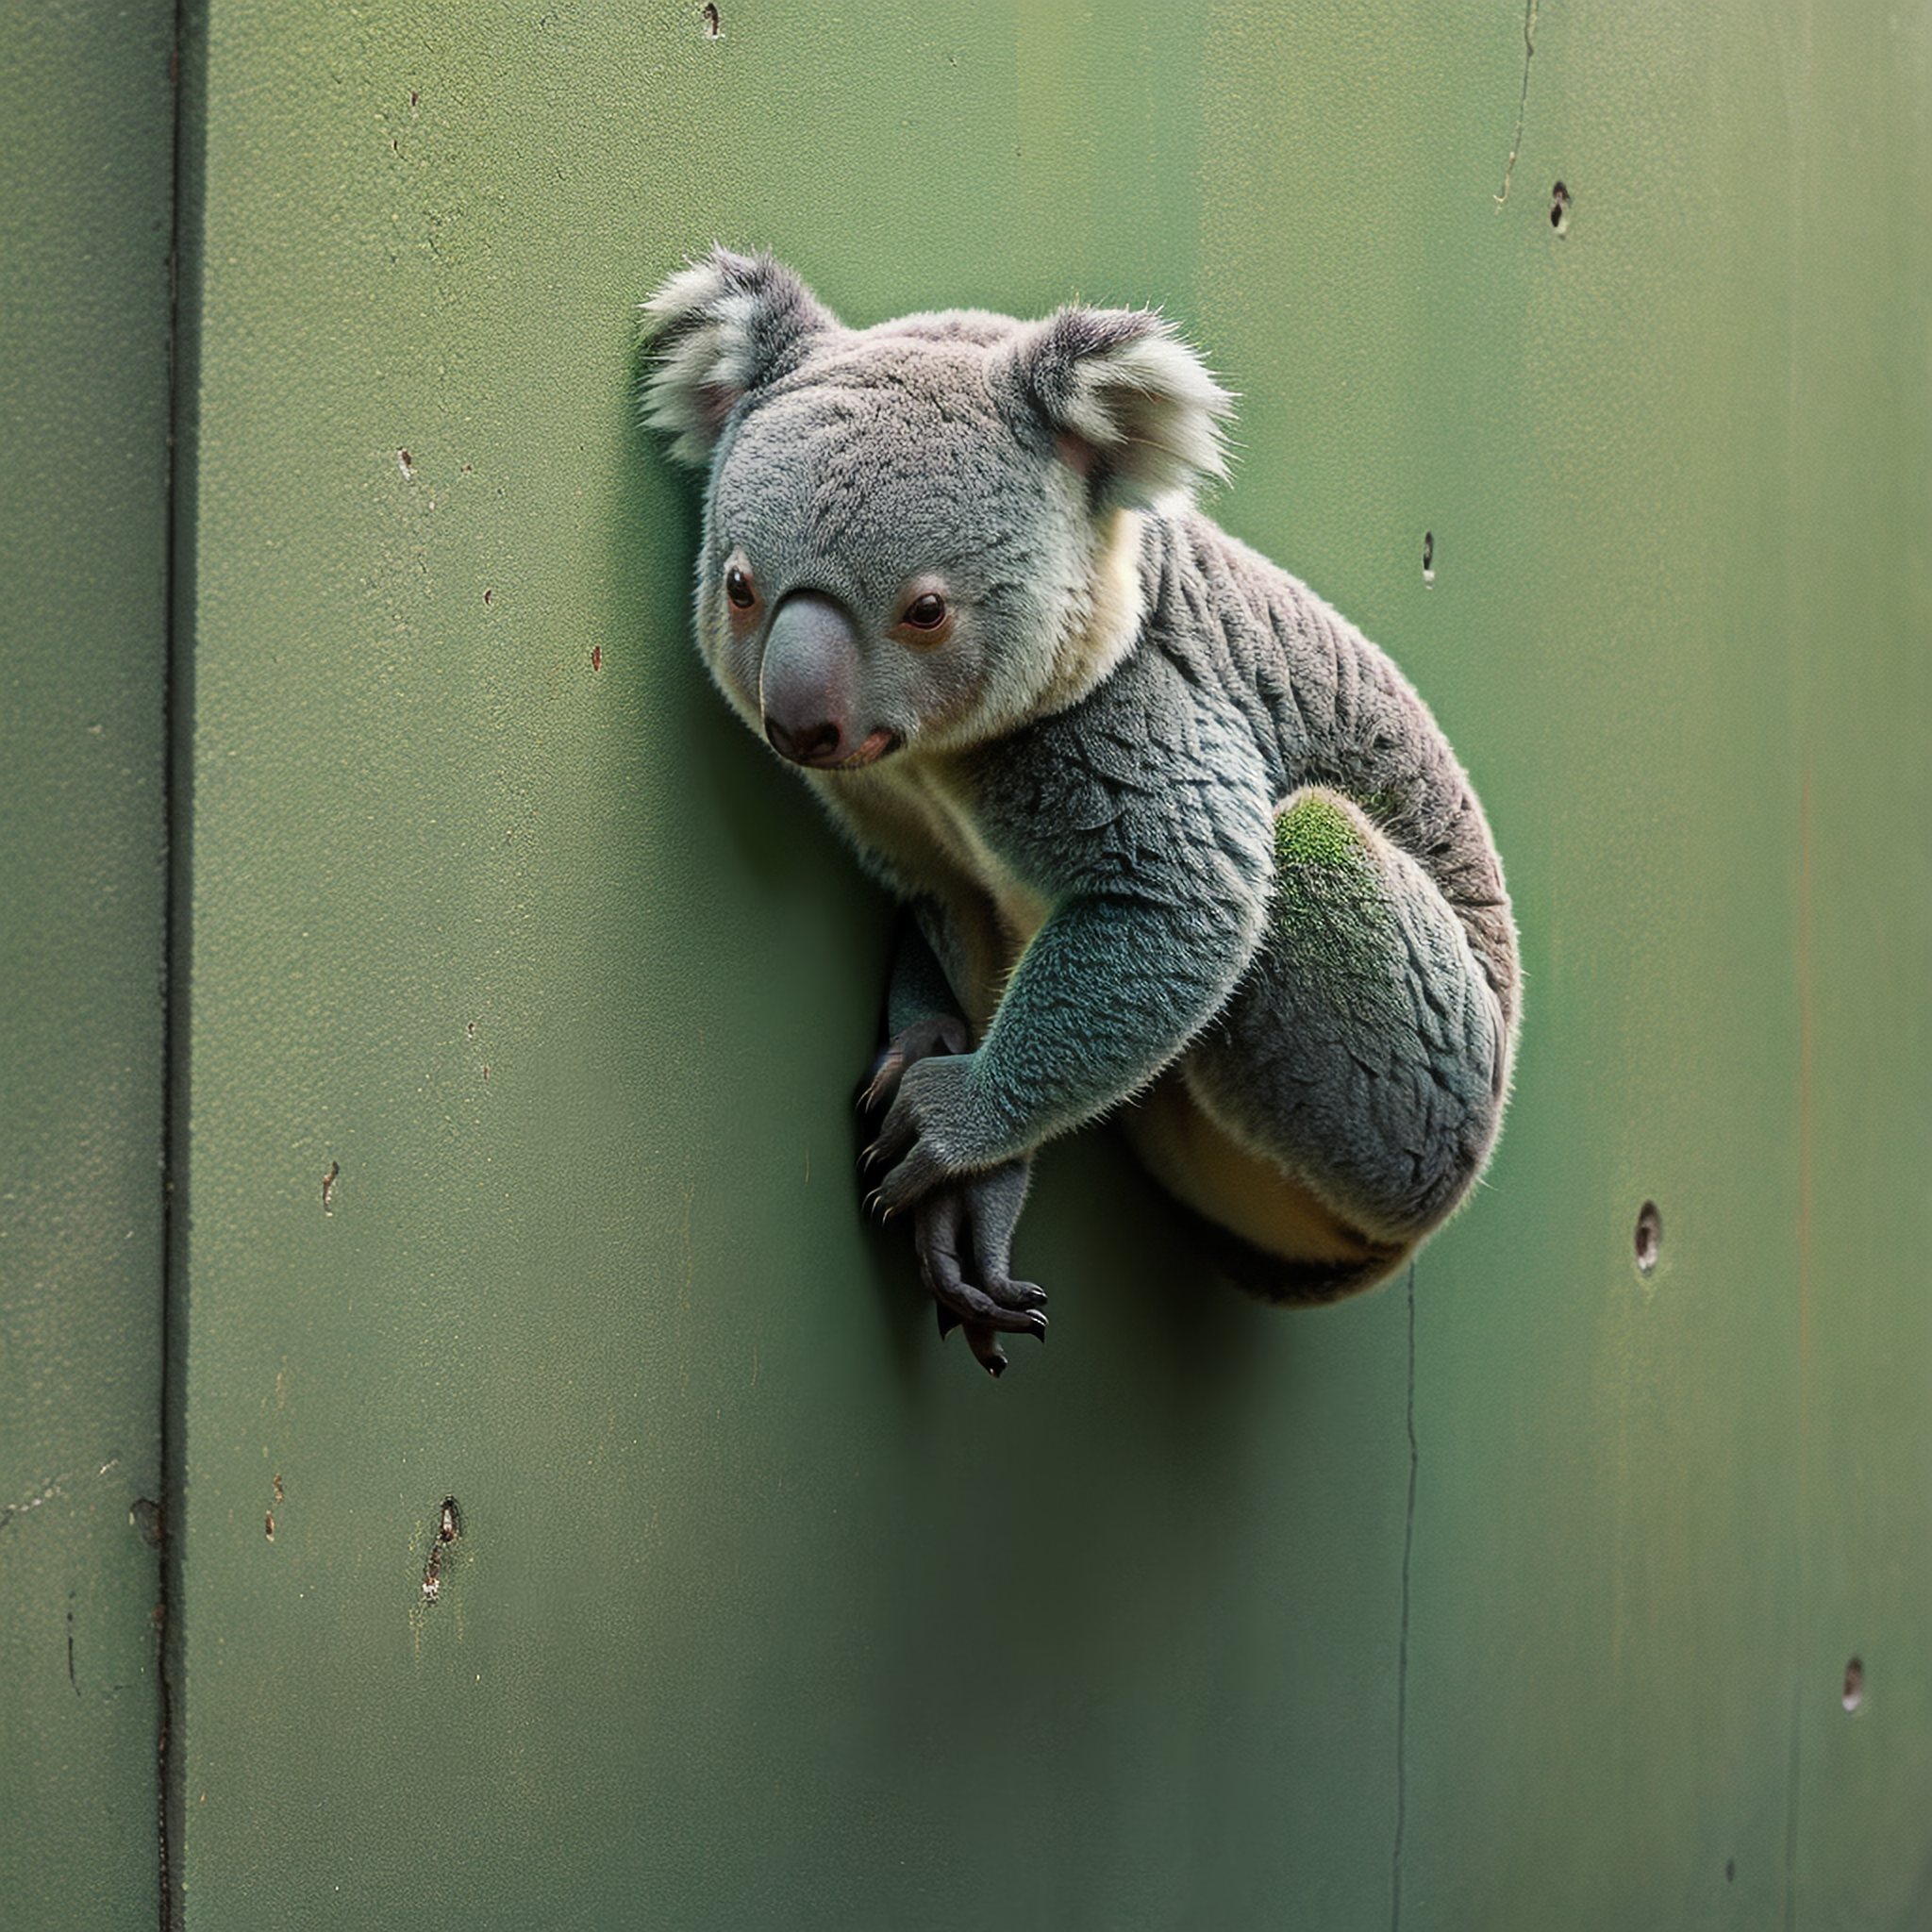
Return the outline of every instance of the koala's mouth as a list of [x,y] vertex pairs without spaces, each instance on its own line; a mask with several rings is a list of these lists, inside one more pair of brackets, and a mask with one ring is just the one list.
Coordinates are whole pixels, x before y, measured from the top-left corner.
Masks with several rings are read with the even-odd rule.
[[874,730],[855,748],[847,749],[849,741],[839,726],[829,722],[805,731],[790,730],[775,719],[767,718],[764,724],[767,741],[781,757],[806,769],[825,772],[851,772],[869,766],[897,749],[902,741],[897,733],[882,726]]
[[901,741],[897,733],[883,727],[873,732],[846,758],[824,768],[836,771],[853,771],[871,765],[898,748]]

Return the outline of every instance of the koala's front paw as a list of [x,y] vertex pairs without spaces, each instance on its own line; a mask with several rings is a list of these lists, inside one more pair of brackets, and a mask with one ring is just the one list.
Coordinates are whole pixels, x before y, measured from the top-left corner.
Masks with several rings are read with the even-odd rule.
[[1032,1333],[1043,1341],[1048,1324],[1043,1309],[1047,1295],[1037,1285],[1010,1278],[1008,1258],[1011,1235],[1027,1186],[1029,1162],[1017,1158],[987,1173],[945,1182],[926,1194],[914,1208],[914,1241],[923,1281],[935,1302],[941,1337],[960,1326],[976,1359],[997,1378],[1008,1360],[998,1338],[1001,1333]]
[[971,1043],[962,1021],[937,1015],[908,1029],[887,1048],[860,1099],[861,1116],[878,1134],[862,1158],[868,1174],[898,1160],[866,1204],[888,1213],[911,1206],[914,1244],[923,1282],[934,1299],[941,1339],[959,1325],[976,1359],[995,1377],[1008,1366],[1000,1333],[1045,1335],[1044,1291],[1009,1276],[1010,1242],[1029,1180],[1030,1161],[1024,1156],[1007,1160],[982,1173],[954,1173],[924,1132],[925,1115],[917,1101],[905,1106],[908,1072],[923,1066],[964,1067]]

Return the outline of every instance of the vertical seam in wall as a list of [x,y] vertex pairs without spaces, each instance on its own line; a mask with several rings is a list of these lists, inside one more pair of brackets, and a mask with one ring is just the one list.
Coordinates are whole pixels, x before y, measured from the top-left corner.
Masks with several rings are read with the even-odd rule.
[[161,1157],[161,1362],[160,1388],[161,1525],[157,1764],[158,1919],[162,1932],[179,1924],[179,1870],[185,1813],[180,1723],[185,1711],[181,1640],[182,1580],[180,1552],[185,1474],[185,1276],[189,941],[191,937],[192,552],[193,519],[192,397],[198,363],[199,252],[194,246],[203,175],[197,77],[191,67],[193,49],[207,43],[192,16],[197,0],[175,0],[171,54],[174,147],[170,264],[164,608],[166,637],[163,704],[166,753],[163,812],[167,877],[162,1037],[163,1119]]
[[163,833],[166,879],[163,929],[161,1202],[160,1495],[158,1580],[157,1789],[158,1918],[162,1932],[173,1926],[171,1851],[174,1838],[171,1802],[174,1674],[170,1632],[175,1594],[171,1555],[177,1507],[176,1451],[172,1395],[175,1269],[172,1196],[176,1159],[175,1105],[175,932],[177,921],[176,740],[175,708],[176,497],[175,475],[179,403],[182,127],[181,73],[183,25],[177,0],[171,29],[170,71],[172,129],[168,336],[163,584]]
[[1788,1762],[1787,1817],[1786,1823],[1784,1906],[1783,1923],[1787,1932],[1795,1932],[1797,1903],[1795,1882],[1799,1807],[1800,1768],[1800,1733],[1803,1695],[1803,1673],[1802,1665],[1793,1682]]
[[1797,1884],[1805,1681],[1810,1666],[1807,1615],[1808,1533],[1809,1315],[1810,1240],[1813,1185],[1812,1105],[1813,1003],[1810,952],[1812,877],[1811,757],[1807,748],[1803,755],[1800,779],[1795,962],[1798,1000],[1799,1195],[1795,1229],[1799,1375],[1796,1524],[1796,1639],[1789,1756],[1785,1857],[1785,1928],[1793,1932],[1797,1923]]
[[1411,1260],[1407,1280],[1407,1366],[1406,1423],[1408,1452],[1408,1468],[1401,1581],[1396,1712],[1396,1745],[1395,1814],[1391,1857],[1391,1932],[1399,1932],[1402,1907],[1402,1869],[1406,1825],[1407,1692],[1410,1614],[1410,1582],[1419,1464],[1415,1417],[1416,1359],[1416,1330],[1415,1263]]

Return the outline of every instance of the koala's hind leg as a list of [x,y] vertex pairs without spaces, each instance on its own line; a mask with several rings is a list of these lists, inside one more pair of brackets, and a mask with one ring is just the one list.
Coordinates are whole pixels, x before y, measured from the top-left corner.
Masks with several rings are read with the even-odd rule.
[[[1148,1158],[1179,1196],[1237,1239],[1224,1260],[1244,1284],[1291,1299],[1328,1299],[1385,1278],[1452,1209],[1478,1174],[1496,1134],[1504,1094],[1507,1040],[1500,1008],[1458,920],[1427,874],[1341,793],[1312,786],[1295,792],[1275,815],[1275,901],[1264,945],[1221,1019],[1199,1040],[1148,1108],[1164,1144]],[[1271,1257],[1291,1263],[1274,1285],[1264,1278]]]

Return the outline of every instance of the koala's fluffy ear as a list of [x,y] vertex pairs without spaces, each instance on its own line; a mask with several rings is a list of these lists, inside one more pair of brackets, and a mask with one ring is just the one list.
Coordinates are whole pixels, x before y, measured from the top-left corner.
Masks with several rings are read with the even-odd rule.
[[1233,397],[1214,381],[1198,357],[1178,339],[1172,325],[1156,311],[1070,308],[1057,313],[1024,337],[1015,351],[1015,370],[1030,401],[1051,426],[1060,457],[1096,485],[1104,500],[1141,505],[1226,473],[1221,424],[1232,409]]
[[814,341],[841,326],[792,271],[767,256],[746,257],[717,247],[704,259],[668,279],[643,306],[646,338],[657,362],[645,379],[643,402],[647,423],[675,436],[671,453],[697,468],[706,465],[729,412],[744,395],[795,369]]

